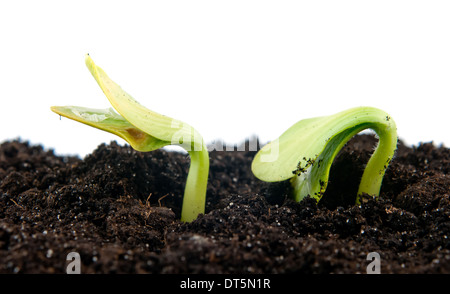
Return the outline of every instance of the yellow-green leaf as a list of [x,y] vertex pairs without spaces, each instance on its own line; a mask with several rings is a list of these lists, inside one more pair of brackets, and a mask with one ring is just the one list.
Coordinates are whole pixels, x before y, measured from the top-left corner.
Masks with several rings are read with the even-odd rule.
[[89,70],[108,99],[116,111],[124,118],[134,126],[144,132],[162,141],[167,141],[174,145],[181,145],[187,150],[201,150],[203,143],[202,138],[194,128],[185,123],[150,110],[138,103],[133,97],[123,90],[120,86],[110,79],[106,73],[100,67],[95,64],[89,55],[86,55],[86,64]]
[[97,109],[75,106],[52,106],[51,110],[60,115],[85,124],[117,135],[125,140],[136,150],[144,152],[156,150],[171,143],[169,142],[160,140],[143,132],[131,124],[111,108],[107,109]]

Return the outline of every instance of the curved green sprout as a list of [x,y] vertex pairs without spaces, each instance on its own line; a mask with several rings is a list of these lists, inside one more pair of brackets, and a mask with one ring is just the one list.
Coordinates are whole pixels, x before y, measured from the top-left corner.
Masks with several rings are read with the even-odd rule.
[[187,222],[194,220],[200,213],[204,213],[206,193],[209,170],[209,154],[201,136],[194,128],[178,120],[154,112],[141,105],[106,75],[104,71],[93,62],[89,55],[86,55],[86,65],[113,107],[108,109],[96,109],[74,106],[54,106],[50,109],[60,115],[88,125],[114,134],[126,140],[135,150],[144,152],[151,151],[170,145],[180,145],[189,153],[191,160],[189,171],[186,182],[181,215],[181,220]]
[[379,196],[382,180],[388,165],[393,158],[397,145],[397,133],[395,121],[384,111],[371,107],[357,107],[332,115],[301,120],[287,130],[277,139],[264,146],[256,155],[252,163],[252,170],[255,176],[261,180],[268,182],[284,181],[290,179],[293,188],[295,201],[300,201],[307,196],[314,197],[318,202],[327,188],[330,167],[335,157],[345,144],[355,135],[365,129],[373,129],[379,138],[379,142],[364,171],[360,184],[355,204],[361,203],[361,196],[365,193],[376,198]]

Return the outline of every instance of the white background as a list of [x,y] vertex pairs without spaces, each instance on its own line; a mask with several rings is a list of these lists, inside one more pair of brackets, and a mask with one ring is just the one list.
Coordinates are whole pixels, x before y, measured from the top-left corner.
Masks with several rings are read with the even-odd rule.
[[388,112],[396,121],[400,138],[409,144],[432,141],[450,146],[449,118],[450,76],[450,1],[362,1],[250,1],[246,0],[206,1],[111,1],[16,1],[0,1],[0,142],[18,137],[54,150],[58,154],[77,154],[82,156],[94,150],[100,143],[116,140],[123,145],[123,139],[58,116],[49,110],[51,105],[75,105],[96,108],[110,108],[109,103],[84,65],[84,54],[89,53],[95,62],[140,103],[155,111],[183,121],[195,127],[208,143],[218,139],[238,143],[252,135],[258,135],[262,141],[272,140],[300,119],[331,114],[351,107],[363,105],[378,107]]

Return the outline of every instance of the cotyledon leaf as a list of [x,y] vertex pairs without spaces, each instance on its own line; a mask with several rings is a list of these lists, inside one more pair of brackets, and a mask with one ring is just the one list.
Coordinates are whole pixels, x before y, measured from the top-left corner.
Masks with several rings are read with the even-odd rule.
[[120,115],[137,128],[150,135],[163,141],[168,141],[175,145],[180,145],[189,151],[193,149],[201,151],[203,143],[202,138],[194,128],[185,123],[150,110],[138,103],[133,97],[123,90],[120,86],[110,79],[103,69],[96,65],[87,53],[85,60],[87,67],[114,108]]
[[308,195],[320,200],[327,187],[330,169],[334,159],[343,146],[356,134],[367,128],[367,124],[360,124],[358,126],[345,130],[330,139],[328,143],[318,157],[308,163],[310,164],[302,171],[296,171],[298,175],[291,178],[291,182],[294,187],[294,200],[299,201]]
[[60,115],[85,124],[117,135],[125,140],[136,150],[143,152],[152,151],[163,147],[170,144],[170,142],[161,140],[151,136],[148,134],[140,130],[131,124],[120,115],[115,112],[112,108],[106,109],[97,109],[75,106],[52,106],[51,110]]

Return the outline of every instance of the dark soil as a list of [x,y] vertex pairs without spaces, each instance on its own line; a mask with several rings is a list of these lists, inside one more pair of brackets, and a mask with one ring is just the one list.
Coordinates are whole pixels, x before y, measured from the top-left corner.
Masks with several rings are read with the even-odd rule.
[[114,143],[101,145],[91,154],[83,158],[55,156],[53,151],[21,141],[8,141],[0,145],[0,273],[66,273],[68,252],[76,251],[81,255],[81,273],[366,273],[368,252],[380,253],[381,273],[450,273],[450,213],[449,209],[450,179],[450,153],[448,148],[427,143],[410,148],[400,142],[397,153],[385,176],[379,201],[369,200],[361,206],[353,206],[363,168],[375,146],[377,140],[369,135],[359,135],[350,141],[333,163],[327,191],[319,205],[310,198],[297,203],[289,199],[288,185],[263,183],[254,177],[249,168],[255,152],[245,151],[223,152],[213,151],[210,155],[210,171],[206,213],[191,223],[179,222],[182,196],[190,158],[182,153],[159,150],[148,153],[140,153]]

